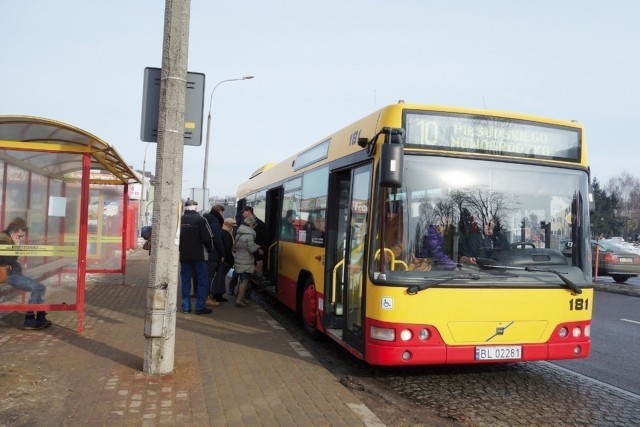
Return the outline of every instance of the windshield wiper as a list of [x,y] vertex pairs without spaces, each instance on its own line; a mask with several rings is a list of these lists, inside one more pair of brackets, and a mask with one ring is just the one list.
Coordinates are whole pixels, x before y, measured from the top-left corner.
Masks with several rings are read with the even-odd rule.
[[577,294],[581,294],[583,290],[566,277],[564,275],[569,274],[566,272],[561,272],[557,270],[548,268],[530,267],[514,267],[510,266],[498,265],[495,261],[490,259],[480,258],[478,261],[478,265],[483,269],[513,270],[532,272],[538,272],[551,273],[557,275],[568,288]]
[[425,276],[425,279],[433,281],[419,285],[412,285],[407,287],[407,293],[410,295],[414,295],[421,291],[434,287],[446,282],[453,280],[467,279],[470,280],[479,280],[480,276],[477,274],[466,273],[468,274],[463,274],[444,277],[437,280],[431,279]]

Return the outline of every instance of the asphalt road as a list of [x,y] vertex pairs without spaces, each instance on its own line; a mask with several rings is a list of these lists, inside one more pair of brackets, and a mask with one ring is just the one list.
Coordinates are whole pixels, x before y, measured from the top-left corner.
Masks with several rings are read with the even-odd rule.
[[640,354],[640,298],[631,296],[601,291],[597,291],[594,300],[591,334],[592,341],[591,354],[587,359],[580,360],[553,362],[558,365],[638,395],[640,395],[640,379],[638,363],[638,358]]
[[[633,277],[628,279],[625,283],[625,285],[635,288],[640,288],[640,277]],[[611,283],[615,283],[611,277],[605,276],[599,276],[597,282],[598,283],[604,283],[602,284]]]
[[[355,378],[358,385],[354,390],[363,399],[370,397],[377,400],[366,403],[389,426],[420,425],[441,425],[430,422],[435,418],[463,426],[491,425],[496,426],[529,425],[561,426],[570,425],[640,425],[640,400],[638,370],[628,366],[635,356],[625,341],[633,340],[635,323],[619,321],[622,312],[633,321],[640,299],[640,286],[628,295],[596,291],[592,335],[595,341],[590,358],[572,364],[543,362],[499,365],[433,366],[414,368],[383,368],[368,366],[329,339],[309,340],[295,315],[264,293],[257,293],[251,297],[260,301],[262,306],[288,330],[297,341],[340,380]],[[424,417],[417,410],[427,412],[431,421],[412,422],[405,418],[397,418],[397,411],[406,416]],[[597,287],[611,291],[628,292],[631,286],[605,283]],[[410,405],[398,407],[397,398]],[[599,337],[611,335],[613,343]]]

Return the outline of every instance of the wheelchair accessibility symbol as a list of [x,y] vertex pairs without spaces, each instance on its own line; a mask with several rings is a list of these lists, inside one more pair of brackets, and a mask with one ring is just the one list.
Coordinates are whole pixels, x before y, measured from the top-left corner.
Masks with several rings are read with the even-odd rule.
[[381,300],[381,308],[387,310],[393,309],[393,298],[391,297],[382,297]]

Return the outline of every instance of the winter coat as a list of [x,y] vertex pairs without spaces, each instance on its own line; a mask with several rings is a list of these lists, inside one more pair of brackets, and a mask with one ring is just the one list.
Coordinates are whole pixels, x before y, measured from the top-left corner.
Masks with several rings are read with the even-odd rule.
[[415,255],[418,258],[432,258],[435,265],[443,266],[447,269],[452,270],[456,268],[456,264],[447,256],[443,249],[443,242],[444,238],[442,234],[437,231],[435,225],[429,223],[426,233],[423,234],[420,244]]
[[234,261],[233,246],[234,242],[232,234],[232,228],[223,226],[223,229],[221,233],[222,237],[223,245],[225,250],[224,263],[230,267],[233,267]]
[[209,213],[202,214],[207,221],[211,230],[213,243],[213,248],[209,254],[209,261],[219,261],[220,257],[224,257],[225,252],[221,232],[221,227],[223,223],[223,219],[219,212],[212,209]]
[[396,258],[400,258],[402,254],[403,250],[403,226],[402,219],[399,215],[389,221],[385,224],[384,241],[385,247],[391,250]]
[[[263,252],[266,252],[266,246],[265,248],[266,240],[266,236],[267,232],[265,223],[254,215],[256,222],[255,230],[256,234],[255,242],[259,245]],[[256,253],[254,257],[256,261],[262,260],[265,255]]]
[[181,218],[179,249],[180,255],[180,262],[204,261],[208,259],[208,254],[213,248],[212,234],[209,226],[207,220],[195,211],[186,210]]
[[480,244],[477,253],[477,257],[491,258],[495,252],[504,249],[508,249],[510,245],[508,240],[502,233],[498,232],[494,232],[493,234],[486,236],[480,240]]
[[239,226],[237,231],[235,243],[234,268],[237,273],[253,273],[255,270],[255,263],[253,254],[259,250],[260,246],[255,242],[256,234],[255,230],[244,224]]
[[[17,262],[18,256],[2,255],[0,258],[0,265],[4,266],[6,265],[10,265],[13,272],[22,273],[22,266]],[[0,245],[13,245],[15,244],[12,239],[8,231],[3,231],[5,232],[0,233]]]

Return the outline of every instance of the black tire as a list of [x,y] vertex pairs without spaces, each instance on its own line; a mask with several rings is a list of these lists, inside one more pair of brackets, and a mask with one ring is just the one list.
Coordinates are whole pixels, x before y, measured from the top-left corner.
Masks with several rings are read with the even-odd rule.
[[617,283],[624,283],[628,280],[630,276],[622,275],[612,275],[613,280]]
[[305,332],[312,338],[317,339],[321,336],[320,332],[317,328],[316,323],[318,321],[317,310],[317,296],[315,290],[315,285],[312,278],[308,278],[304,286],[300,306],[300,315]]

